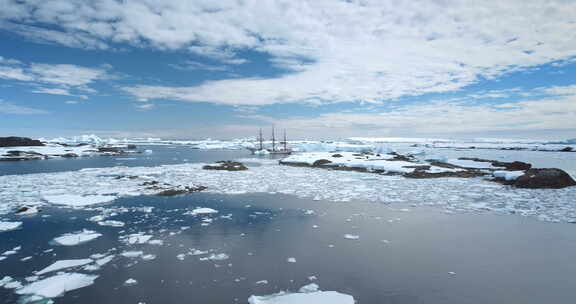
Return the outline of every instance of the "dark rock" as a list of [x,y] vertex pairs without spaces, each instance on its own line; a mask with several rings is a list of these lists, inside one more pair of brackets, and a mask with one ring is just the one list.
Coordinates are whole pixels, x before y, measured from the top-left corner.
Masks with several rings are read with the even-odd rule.
[[78,157],[80,156],[74,153],[67,153],[59,156],[66,158],[71,158]]
[[516,180],[506,183],[519,188],[552,188],[556,189],[571,186],[575,186],[576,182],[569,174],[564,171],[560,169],[554,168],[543,168],[541,169],[531,169],[526,171],[525,174],[519,177]]
[[[25,212],[31,209],[29,208],[31,207],[24,206],[20,208],[14,213],[16,214],[20,214]],[[37,210],[40,211],[42,210]]]
[[107,152],[116,153],[120,153],[123,151],[120,148],[116,147],[99,147],[98,150],[98,152]]
[[34,140],[29,138],[21,137],[0,137],[0,147],[6,147],[27,146],[44,146],[44,144],[38,140]]
[[469,160],[479,162],[488,162],[492,164],[493,166],[498,167],[503,167],[507,170],[512,171],[526,170],[531,169],[532,165],[528,163],[518,161],[510,162],[503,162],[492,160],[481,159],[477,158],[473,158],[461,157],[460,160]]
[[202,191],[208,188],[204,186],[199,186],[189,187],[185,186],[187,187],[179,187],[171,189],[167,189],[160,192],[155,195],[162,196],[172,196],[191,193],[196,192]]
[[138,147],[137,146],[133,144],[129,144],[128,146],[127,144],[127,149],[134,150]]
[[344,157],[340,154],[333,154],[332,157],[337,158]]
[[395,153],[397,152],[393,152],[388,154],[393,155],[394,155],[394,158],[390,159],[387,160],[392,161],[400,161],[413,162],[415,161],[413,157],[411,156],[407,156],[399,154]]
[[208,170],[216,170],[235,171],[239,171],[248,170],[248,169],[243,163],[231,161],[219,161],[218,160],[217,165],[207,165],[203,166],[203,169]]
[[560,150],[562,152],[572,152],[575,150],[571,147],[566,147]]
[[332,163],[332,161],[324,159],[318,159],[320,160],[316,160],[312,165],[314,167],[319,167],[327,164]]

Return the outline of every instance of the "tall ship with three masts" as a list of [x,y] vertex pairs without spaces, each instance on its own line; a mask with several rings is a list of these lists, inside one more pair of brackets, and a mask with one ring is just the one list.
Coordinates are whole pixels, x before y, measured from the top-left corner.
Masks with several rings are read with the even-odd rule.
[[267,148],[264,144],[264,141],[262,133],[262,129],[259,130],[258,139],[258,147],[249,147],[248,149],[254,154],[258,155],[279,154],[279,155],[284,154],[292,154],[292,149],[288,147],[287,143],[286,130],[284,132],[283,141],[280,141],[278,145],[277,145],[275,133],[275,129],[273,126],[272,129],[271,146]]

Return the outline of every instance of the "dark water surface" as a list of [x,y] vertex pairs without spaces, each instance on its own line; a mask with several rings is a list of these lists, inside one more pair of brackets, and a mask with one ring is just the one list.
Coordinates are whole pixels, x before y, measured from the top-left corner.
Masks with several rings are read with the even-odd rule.
[[211,162],[251,156],[249,150],[203,150],[193,149],[188,146],[167,146],[155,145],[153,146],[138,146],[138,150],[143,151],[148,149],[153,151],[153,153],[147,153],[129,154],[118,156],[104,156],[69,158],[56,158],[44,160],[10,161],[0,161],[0,175],[40,173],[57,172],[79,170],[85,168],[100,168],[120,166],[134,167],[141,166],[154,166],[185,163],[186,162]]
[[[322,290],[334,290],[352,295],[360,303],[479,303],[573,303],[576,280],[576,235],[573,224],[550,224],[523,217],[480,214],[447,214],[438,209],[417,208],[408,210],[398,210],[382,204],[357,202],[339,203],[305,200],[283,195],[259,194],[229,196],[201,193],[175,197],[145,196],[119,199],[105,208],[152,206],[156,208],[150,213],[131,211],[109,218],[127,222],[124,228],[103,227],[85,219],[99,213],[94,211],[48,208],[39,215],[23,219],[23,229],[0,234],[0,253],[22,244],[22,251],[0,262],[0,277],[10,275],[20,280],[58,260],[83,258],[115,248],[117,253],[126,250],[138,250],[157,255],[156,260],[146,261],[117,257],[94,274],[100,275],[94,285],[67,293],[64,297],[55,299],[56,303],[77,303],[90,304],[113,303],[244,303],[251,294],[269,294],[285,290],[295,291],[303,285],[310,283],[307,277],[315,275]],[[105,235],[91,242],[71,247],[52,246],[48,242],[56,236],[85,228],[97,231]],[[125,245],[118,241],[118,236],[142,231],[164,241],[164,245]],[[200,256],[188,256],[182,261],[175,257],[191,248],[229,254],[230,258],[222,261],[199,261]],[[220,211],[209,226],[201,226],[201,218],[183,214],[194,207],[209,207]],[[0,289],[0,303],[14,303],[19,299],[10,290]],[[138,286],[122,286],[129,277],[138,280]],[[360,235],[358,240],[344,239],[344,234]],[[33,256],[29,261],[21,262],[20,257]],[[294,257],[297,263],[287,263],[288,257]],[[261,280],[268,280],[269,284],[255,284]],[[231,219],[218,217],[232,213]],[[54,252],[44,253],[48,248],[54,248]],[[181,231],[182,225],[191,227]]]

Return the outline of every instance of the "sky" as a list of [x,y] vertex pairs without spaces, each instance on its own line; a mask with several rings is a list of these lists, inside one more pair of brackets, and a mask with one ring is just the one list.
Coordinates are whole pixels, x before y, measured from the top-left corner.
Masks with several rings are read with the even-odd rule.
[[401,137],[566,139],[576,137],[576,0],[491,0],[481,1],[425,0],[401,1],[375,0],[244,0],[240,1],[184,0],[0,0],[0,136],[54,137],[93,134],[105,137],[219,138],[226,139],[254,136],[259,128],[286,129],[290,138]]

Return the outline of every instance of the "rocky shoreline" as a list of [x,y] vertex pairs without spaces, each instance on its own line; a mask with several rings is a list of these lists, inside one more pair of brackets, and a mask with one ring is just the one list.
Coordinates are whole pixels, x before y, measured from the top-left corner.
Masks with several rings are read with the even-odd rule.
[[488,180],[520,188],[550,188],[557,189],[576,185],[576,181],[565,171],[555,168],[532,168],[531,164],[517,161],[507,162],[474,158],[459,158],[455,160],[437,159],[420,160],[412,155],[403,155],[392,152],[385,154],[377,154],[369,152],[356,153],[346,152],[317,152],[296,154],[279,161],[279,164],[288,166],[317,168],[333,170],[364,172],[386,175],[397,175],[409,178],[422,179],[452,177],[459,178],[484,177]]

